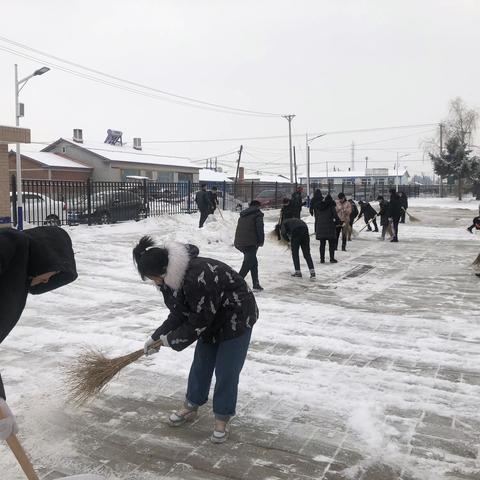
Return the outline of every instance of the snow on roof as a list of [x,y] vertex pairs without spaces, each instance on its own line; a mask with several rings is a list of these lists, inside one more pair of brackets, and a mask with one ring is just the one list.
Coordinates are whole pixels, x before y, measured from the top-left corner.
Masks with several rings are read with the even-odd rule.
[[209,169],[203,169],[199,170],[199,182],[223,182],[232,183],[232,181],[225,172],[220,172]]
[[157,152],[143,150],[137,150],[130,146],[126,145],[112,145],[100,142],[88,142],[78,143],[68,139],[61,138],[59,141],[63,140],[83,149],[88,150],[113,162],[119,162],[145,164],[163,166],[170,166],[188,168],[197,170],[200,168],[195,165],[187,158],[180,158],[161,154]]
[[248,174],[244,176],[244,180],[247,181],[256,181],[264,183],[290,183],[290,180],[285,177],[281,175],[266,175],[259,173],[261,174]]
[[[343,178],[376,177],[386,177],[385,173],[377,172],[379,173],[374,173],[370,172],[367,174],[365,170],[356,170],[352,171],[329,171],[328,176],[326,171],[322,172],[315,172],[311,173],[310,178]],[[398,173],[396,169],[383,169],[388,171],[388,177],[404,176],[405,174],[409,175],[406,168],[399,168]],[[300,178],[306,178],[304,175]]]
[[50,152],[43,152],[25,151],[21,151],[22,155],[40,163],[48,167],[56,167],[78,169],[86,169],[91,170],[91,167],[82,163],[75,161],[58,154]]

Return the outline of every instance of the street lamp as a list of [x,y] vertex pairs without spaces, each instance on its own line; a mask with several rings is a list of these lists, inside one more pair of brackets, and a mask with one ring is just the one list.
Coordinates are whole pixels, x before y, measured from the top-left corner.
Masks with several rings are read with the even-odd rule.
[[284,118],[288,121],[289,127],[289,149],[290,169],[290,179],[291,183],[293,183],[294,177],[293,170],[292,149],[292,142],[291,123],[295,115],[293,114],[290,115],[283,115],[283,119]]
[[[17,208],[17,230],[23,230],[23,205],[22,182],[21,157],[20,152],[20,144],[16,143],[16,160]],[[30,75],[18,81],[18,65],[15,63],[15,114],[16,126],[19,127],[20,119],[23,115],[23,110],[20,109],[19,94],[22,89],[31,77],[42,75],[50,70],[50,68],[44,66],[36,70]]]
[[[307,132],[305,136],[306,138],[306,145],[307,167],[307,198],[310,199],[310,148],[309,144],[316,139],[317,139],[326,135],[326,133],[320,134],[315,136],[311,138],[309,138]],[[327,177],[328,175],[328,162],[327,164]]]
[[397,153],[396,170],[396,186],[398,191],[399,181],[399,159],[410,155],[409,153],[401,155],[400,156],[398,151]]

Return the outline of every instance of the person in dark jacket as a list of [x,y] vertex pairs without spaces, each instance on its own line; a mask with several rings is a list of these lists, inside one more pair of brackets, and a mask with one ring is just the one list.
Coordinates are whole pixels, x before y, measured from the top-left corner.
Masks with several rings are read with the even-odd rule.
[[369,202],[365,202],[361,200],[359,201],[360,209],[359,218],[364,217],[365,224],[367,225],[367,230],[372,232],[371,223],[373,223],[375,230],[373,231],[377,232],[379,231],[378,226],[376,220],[377,213],[370,204]]
[[315,210],[315,229],[316,237],[320,242],[320,255],[321,263],[325,263],[325,256],[326,244],[328,240],[329,247],[330,263],[337,263],[337,260],[334,258],[337,241],[336,231],[341,222],[337,214],[335,201],[334,201],[329,193],[325,198],[325,199],[318,203]]
[[389,202],[386,201],[383,196],[379,195],[376,200],[379,201],[379,207],[380,225],[382,226],[381,239],[385,241],[385,238],[390,221]]
[[310,210],[310,215],[313,216],[315,215],[315,211],[318,207],[319,203],[323,201],[323,197],[321,193],[320,189],[316,189],[314,193],[313,197],[310,203],[309,212]]
[[398,242],[398,227],[402,213],[402,209],[401,200],[396,190],[392,188],[389,190],[390,194],[389,210],[390,216],[392,220],[392,225],[393,237],[391,242]]
[[399,195],[400,199],[401,207],[402,207],[402,211],[400,219],[400,223],[405,223],[406,212],[408,208],[408,198],[405,192],[401,191]]
[[250,203],[248,208],[240,213],[240,217],[238,221],[235,235],[234,246],[245,255],[239,274],[245,279],[249,271],[251,274],[254,292],[263,290],[259,283],[258,267],[257,252],[259,247],[263,246],[264,242],[264,215],[260,208],[260,202],[254,200]]
[[208,197],[210,203],[211,209],[210,213],[213,214],[218,207],[219,202],[218,199],[218,190],[216,186],[212,186],[211,190],[207,191]]
[[201,190],[197,192],[195,199],[198,209],[200,212],[199,228],[203,228],[203,226],[209,214],[213,212],[214,208],[210,201],[208,193],[206,189],[206,184],[201,184]]
[[291,275],[297,277],[302,277],[300,266],[299,252],[300,247],[310,272],[310,278],[315,278],[315,271],[313,262],[310,251],[310,237],[307,224],[302,220],[295,218],[291,218],[286,220],[281,224],[279,233],[280,233],[281,238],[290,243],[295,272]]
[[174,242],[163,246],[157,246],[151,237],[144,236],[133,250],[134,261],[142,279],[149,279],[155,283],[163,294],[165,304],[170,311],[168,318],[146,341],[144,348],[146,354],[155,352],[154,343],[160,340],[161,345],[180,351],[197,341],[190,372],[184,408],[170,415],[169,419],[172,426],[178,426],[194,419],[200,406],[207,402],[212,376],[215,370],[216,382],[213,398],[213,409],[215,416],[215,427],[210,441],[222,444],[228,437],[228,421],[235,415],[239,377],[247,354],[253,327],[258,318],[258,308],[253,294],[242,277],[229,266],[215,259],[199,257],[198,247]]
[[282,202],[282,207],[280,212],[279,225],[281,225],[285,220],[290,218],[294,218],[295,216],[294,210],[292,206],[291,201],[289,198],[284,198]]
[[295,191],[292,195],[290,201],[290,203],[292,211],[292,217],[294,218],[298,218],[298,220],[301,216],[301,212],[303,204],[302,195],[303,191],[303,187],[299,186],[298,186]]
[[473,230],[475,227],[475,230],[480,230],[480,216],[476,216],[478,217],[473,218],[471,226],[467,228],[468,231],[473,234]]
[[[25,306],[28,294],[41,294],[55,289],[72,282],[77,278],[76,266],[70,237],[62,228],[49,226],[33,228],[25,231],[18,231],[10,228],[0,229],[0,343],[2,343],[19,320]],[[7,418],[0,420],[0,439],[4,440],[17,430],[14,418],[7,406],[5,390],[0,375],[0,408]]]
[[352,212],[350,216],[350,228],[349,232],[348,241],[352,240],[353,225],[355,221],[355,220],[359,214],[359,212],[358,208],[353,199],[349,199],[350,204],[351,202],[352,208]]

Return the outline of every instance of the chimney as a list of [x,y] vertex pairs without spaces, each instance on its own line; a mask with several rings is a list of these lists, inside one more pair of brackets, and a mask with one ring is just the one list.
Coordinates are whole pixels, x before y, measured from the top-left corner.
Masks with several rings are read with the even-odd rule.
[[82,129],[74,129],[73,132],[73,141],[79,143],[83,143],[83,133]]
[[245,177],[244,174],[244,167],[239,167],[239,177],[238,181],[240,182],[244,182]]
[[141,139],[141,138],[136,137],[138,138],[133,138],[133,148],[137,150],[142,150]]

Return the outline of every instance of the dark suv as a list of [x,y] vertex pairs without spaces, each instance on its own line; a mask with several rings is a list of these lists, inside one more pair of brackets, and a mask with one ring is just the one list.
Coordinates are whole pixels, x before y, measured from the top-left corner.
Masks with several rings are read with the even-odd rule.
[[[137,194],[127,191],[110,191],[106,192],[98,192],[92,195],[91,200],[92,223],[105,224],[112,223],[117,221],[130,220],[138,221],[148,216],[148,206],[143,205],[143,201]],[[82,197],[74,208],[68,210],[67,217],[68,224],[71,225],[88,222],[88,201],[86,197]]]

